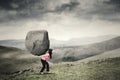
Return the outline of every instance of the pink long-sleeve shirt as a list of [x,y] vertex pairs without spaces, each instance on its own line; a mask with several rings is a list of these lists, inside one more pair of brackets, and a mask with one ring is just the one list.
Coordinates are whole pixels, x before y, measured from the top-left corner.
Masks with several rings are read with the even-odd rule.
[[47,53],[41,56],[42,61],[43,60],[47,61],[51,58],[50,57],[49,53]]

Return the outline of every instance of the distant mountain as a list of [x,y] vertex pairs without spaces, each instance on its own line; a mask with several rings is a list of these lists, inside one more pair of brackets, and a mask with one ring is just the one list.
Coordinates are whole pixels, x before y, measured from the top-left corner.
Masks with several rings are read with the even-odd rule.
[[[107,35],[103,36],[94,37],[80,38],[74,38],[67,41],[63,41],[52,39],[50,39],[50,46],[51,48],[62,47],[74,46],[78,46],[88,44],[90,44],[103,41],[111,39],[117,36],[115,35]],[[14,47],[25,50],[26,49],[25,46],[25,40],[21,39],[22,40],[0,40],[0,45],[11,47]]]
[[65,47],[70,46],[78,46],[88,44],[97,43],[95,42],[100,42],[111,39],[117,37],[116,35],[106,35],[102,36],[93,37],[79,38],[74,38],[66,41],[62,41],[53,39],[50,40],[51,46],[52,47],[64,47],[67,46]]
[[[59,62],[62,61],[75,61],[87,58],[93,56],[97,56],[95,55],[101,54],[108,51],[114,50],[120,48],[120,37],[116,37],[114,38],[113,38],[109,40],[107,40],[100,42],[89,44],[77,46],[64,46],[60,47],[62,46],[59,47],[59,46],[55,48],[54,47],[53,61]],[[10,46],[8,47],[0,46],[0,52],[2,50],[8,51],[12,49],[12,50],[16,49],[15,50],[19,48],[21,49],[25,49],[25,44],[24,46],[25,41],[23,40],[1,40],[0,43],[0,45],[2,44],[6,46]],[[63,43],[58,41],[58,40],[53,40],[51,41],[52,45],[54,45],[53,43],[57,44],[60,43],[58,44]],[[100,37],[99,41],[101,39]],[[12,48],[15,47],[17,48]],[[55,42],[52,42],[53,41]]]
[[77,46],[81,45],[90,44],[100,42],[111,39],[116,37],[118,36],[112,35],[105,35],[101,36],[93,37],[79,38],[75,38],[71,39],[65,43],[69,45],[67,46],[74,46],[79,45]]
[[53,61],[59,62],[60,61],[75,61],[83,59],[97,55],[101,54],[108,51],[114,50],[120,48],[120,37],[117,37],[115,38],[101,42],[96,43],[92,44],[85,45],[81,46],[77,46],[75,47],[76,46],[66,47],[56,48],[54,51],[55,55],[54,53],[53,59],[54,57]]
[[11,47],[15,47],[21,49],[25,49],[25,41],[23,40],[0,40],[0,45],[5,46]]
[[0,53],[2,51],[6,52],[4,51],[9,51],[20,50],[20,49],[12,47],[0,46]]

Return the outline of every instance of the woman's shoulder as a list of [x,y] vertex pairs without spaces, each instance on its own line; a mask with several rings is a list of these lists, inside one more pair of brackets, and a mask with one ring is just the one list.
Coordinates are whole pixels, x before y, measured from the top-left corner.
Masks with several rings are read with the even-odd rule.
[[47,55],[49,55],[48,51],[46,54]]
[[49,56],[49,53],[46,53],[41,56]]

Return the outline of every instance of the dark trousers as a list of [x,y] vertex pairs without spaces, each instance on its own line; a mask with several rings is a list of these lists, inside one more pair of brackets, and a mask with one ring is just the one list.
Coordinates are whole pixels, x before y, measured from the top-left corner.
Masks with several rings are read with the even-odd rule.
[[49,71],[49,63],[46,61],[41,59],[42,66],[43,66],[41,70],[39,71],[42,72],[46,69],[46,71]]

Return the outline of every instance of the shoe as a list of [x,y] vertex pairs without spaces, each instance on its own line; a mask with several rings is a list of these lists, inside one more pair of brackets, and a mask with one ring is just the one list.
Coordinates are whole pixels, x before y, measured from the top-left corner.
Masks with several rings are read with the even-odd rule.
[[48,74],[51,72],[47,71],[44,73]]
[[40,74],[45,74],[42,72],[40,72]]

